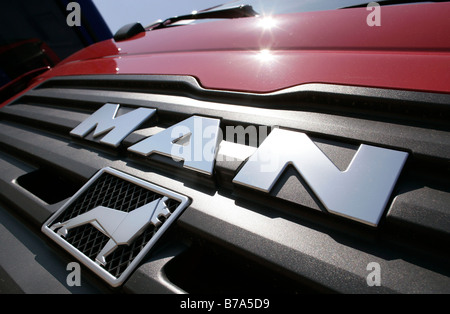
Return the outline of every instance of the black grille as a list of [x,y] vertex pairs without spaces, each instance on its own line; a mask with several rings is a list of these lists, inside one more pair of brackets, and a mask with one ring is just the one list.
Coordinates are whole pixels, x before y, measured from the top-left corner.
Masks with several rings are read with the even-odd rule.
[[[448,248],[450,239],[450,145],[449,112],[450,95],[419,92],[318,84],[307,84],[267,94],[257,94],[206,90],[192,77],[162,76],[97,75],[53,78],[0,109],[0,170],[0,198],[39,227],[55,209],[36,199],[46,200],[40,191],[42,184],[41,176],[34,177],[35,171],[46,176],[51,172],[78,186],[84,184],[101,168],[112,167],[128,172],[139,171],[145,180],[156,182],[193,198],[195,202],[178,220],[180,239],[190,247],[192,242],[205,249],[204,241],[229,250],[226,254],[243,256],[248,260],[311,287],[340,292],[399,292],[449,292]],[[271,195],[234,185],[232,181],[245,160],[228,161],[228,150],[219,151],[212,177],[199,175],[168,157],[159,155],[144,157],[128,151],[128,147],[194,115],[220,119],[225,143],[229,141],[232,153],[253,145],[228,138],[227,126],[275,127],[306,133],[339,169],[345,169],[361,143],[410,153],[378,228],[374,229],[356,224],[336,215],[327,215],[296,169],[287,167]],[[91,134],[82,139],[71,137],[69,132],[106,103],[119,104],[125,111],[142,107],[158,109],[154,116],[123,140],[118,148],[107,147]],[[69,219],[95,206],[104,206],[129,211],[158,196],[106,175],[77,198],[55,222]],[[118,248],[106,258],[106,268],[114,276],[126,277],[127,270],[123,270],[131,260],[132,267],[140,258],[139,250],[147,243],[142,252],[159,237],[160,232],[150,227],[133,244]],[[214,254],[201,254],[195,251],[188,264],[182,258],[178,264],[188,268],[175,272],[177,277],[201,273],[203,279],[196,277],[196,287],[205,287],[212,292],[211,273],[224,271]],[[69,231],[67,239],[82,252],[90,264],[108,239],[92,225],[86,225]],[[150,286],[146,278],[159,273],[160,259],[156,263],[149,262],[125,284],[127,291],[151,290],[159,280],[153,278]],[[383,278],[381,287],[368,287],[366,264],[379,261]],[[67,241],[45,226],[43,231],[67,250]],[[247,273],[247,264],[240,263],[241,273]],[[169,245],[160,251],[165,259]],[[249,277],[238,275],[237,285],[243,280]],[[258,143],[267,136],[258,132]],[[194,286],[189,282],[187,293]],[[171,201],[171,211],[177,205]],[[168,220],[161,229],[170,226]],[[166,280],[161,285],[166,292]]]
[[[102,206],[126,212],[129,212],[162,197],[162,195],[115,176],[108,173],[103,173],[98,179],[69,206],[54,222],[63,222],[82,214],[98,206]],[[120,276],[138,254],[150,240],[156,232],[162,225],[157,228],[151,225],[139,236],[135,240],[130,246],[122,245],[106,258],[106,264],[103,268],[116,278]],[[86,224],[70,230],[66,237],[66,241],[88,257],[93,261],[105,245],[109,240],[109,238],[90,224]],[[165,203],[172,214],[180,204],[178,201],[170,199]]]

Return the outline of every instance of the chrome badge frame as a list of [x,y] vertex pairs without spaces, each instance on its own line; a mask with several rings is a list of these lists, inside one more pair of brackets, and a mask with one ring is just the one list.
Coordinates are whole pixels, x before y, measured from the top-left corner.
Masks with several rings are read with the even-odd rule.
[[[90,180],[44,223],[41,229],[43,233],[49,237],[67,251],[78,260],[113,287],[120,286],[129,276],[168,228],[175,221],[190,202],[189,198],[156,185],[112,168],[106,167],[97,172]],[[65,224],[55,220],[64,212],[90,187],[94,184],[100,176],[105,173],[112,175],[160,195],[165,199],[171,199],[180,203],[173,212],[168,217],[142,249],[123,272],[117,277],[114,276],[101,266],[103,264],[88,257],[65,239],[63,233],[67,231],[67,225],[63,232],[56,232]],[[114,240],[112,233],[105,232],[106,228],[103,229],[99,222],[91,220],[91,224],[110,238],[108,244]],[[123,244],[128,245],[134,240],[132,236],[130,241]],[[102,206],[88,210],[92,212]],[[153,223],[157,217],[151,217]],[[155,208],[152,215],[156,212],[156,206]],[[83,216],[81,214],[73,218]],[[107,246],[101,251],[104,252]],[[128,230],[120,230],[123,232]],[[151,204],[149,203],[142,207]],[[114,211],[114,209],[109,210]]]

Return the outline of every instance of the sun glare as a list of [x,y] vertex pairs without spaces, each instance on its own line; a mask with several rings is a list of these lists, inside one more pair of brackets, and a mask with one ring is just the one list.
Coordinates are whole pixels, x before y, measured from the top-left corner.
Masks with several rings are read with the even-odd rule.
[[273,29],[276,25],[277,24],[275,19],[271,16],[261,16],[259,19],[259,26],[264,30],[269,30]]

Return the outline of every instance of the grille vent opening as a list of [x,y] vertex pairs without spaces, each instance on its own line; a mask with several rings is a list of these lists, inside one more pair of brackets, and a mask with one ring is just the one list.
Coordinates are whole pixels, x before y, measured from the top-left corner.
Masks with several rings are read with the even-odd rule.
[[82,184],[69,179],[62,175],[54,171],[47,168],[41,168],[21,176],[16,181],[17,184],[48,204],[54,204],[64,200],[70,197],[74,194],[81,188]]
[[168,280],[188,293],[227,294],[228,293],[237,294],[294,294],[317,293],[324,292],[322,287],[316,287],[312,284],[295,280],[277,272],[274,270],[256,263],[253,261],[237,254],[210,244],[202,244],[195,243],[187,251],[173,259],[165,266],[164,271]]

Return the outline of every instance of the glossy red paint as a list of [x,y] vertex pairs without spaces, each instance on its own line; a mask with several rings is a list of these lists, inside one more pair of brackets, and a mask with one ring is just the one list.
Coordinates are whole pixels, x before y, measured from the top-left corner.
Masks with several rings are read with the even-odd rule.
[[129,40],[117,42],[110,40],[93,45],[73,55],[40,77],[38,82],[55,76],[95,74],[147,74],[188,75],[196,77],[204,88],[264,93],[306,83],[325,83],[436,92],[450,93],[450,37],[448,33],[450,26],[450,3],[436,3],[381,7],[381,26],[369,27],[365,21],[370,12],[364,8],[289,14],[270,17],[257,17],[217,21],[150,31],[140,34]]

